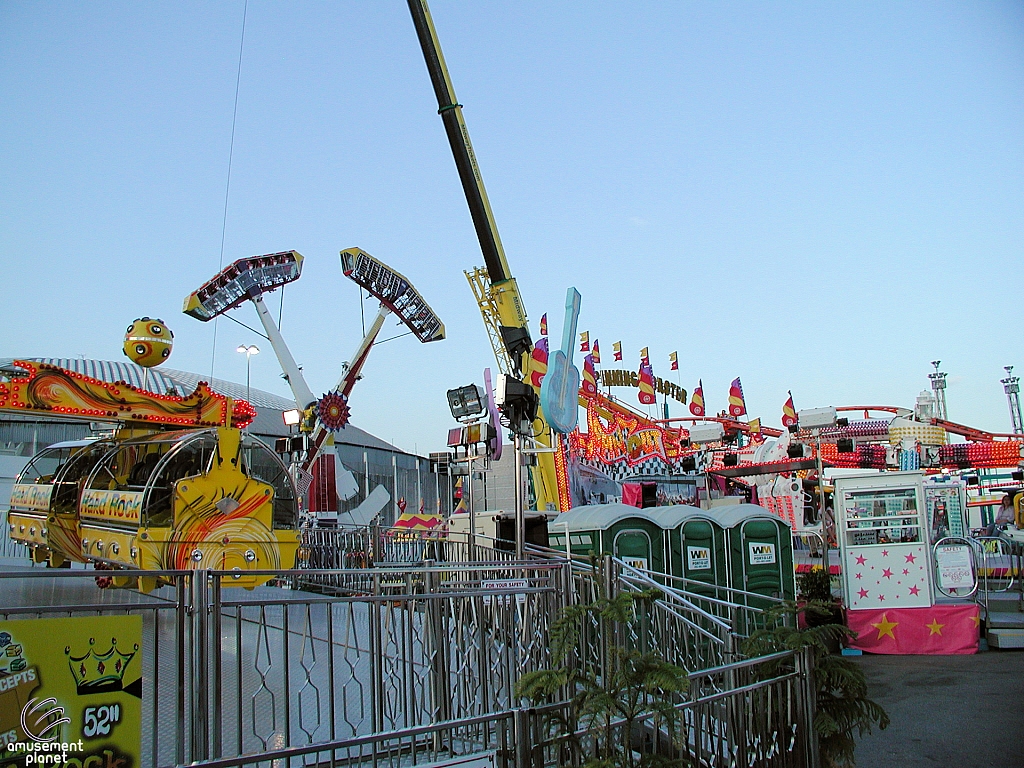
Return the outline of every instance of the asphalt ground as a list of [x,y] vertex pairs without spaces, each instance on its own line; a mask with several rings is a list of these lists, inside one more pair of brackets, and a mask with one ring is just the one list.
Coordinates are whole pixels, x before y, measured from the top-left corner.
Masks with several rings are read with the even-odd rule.
[[875,730],[857,743],[856,763],[859,768],[934,768],[939,765],[954,768],[1024,768],[1024,650],[1004,650],[957,656],[915,656],[869,655],[854,658],[866,673],[869,696],[885,708],[891,719],[891,725],[884,731]]

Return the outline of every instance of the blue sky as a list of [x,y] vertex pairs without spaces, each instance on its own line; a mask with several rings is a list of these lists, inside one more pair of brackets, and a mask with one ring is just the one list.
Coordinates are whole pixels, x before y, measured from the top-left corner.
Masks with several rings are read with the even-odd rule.
[[[607,362],[613,341],[622,340],[629,366],[649,346],[655,372],[692,390],[702,378],[709,409],[725,408],[729,381],[741,376],[751,414],[777,426],[788,389],[799,408],[853,404],[912,405],[936,358],[948,373],[950,418],[994,431],[1009,431],[1002,365],[1024,365],[1020,292],[1024,233],[1024,8],[1018,3],[507,3],[434,1],[431,10],[475,147],[513,274],[517,277],[535,332],[544,311],[558,340],[565,289],[573,284],[583,295],[580,329],[599,339]],[[0,356],[77,356],[118,360],[125,327],[141,314],[164,318],[177,338],[168,366],[244,381],[246,360],[234,348],[257,342],[265,352],[252,360],[252,384],[287,395],[268,344],[234,323],[220,322],[214,358],[213,329],[180,313],[183,298],[218,271],[243,3],[0,2],[0,254],[5,274]],[[447,324],[448,340],[423,346],[408,336],[374,349],[352,401],[354,423],[411,451],[441,450],[450,420],[444,390],[474,381],[494,362],[463,271],[483,263],[405,3],[276,3],[249,1],[223,261],[294,248],[307,257],[302,280],[286,289],[282,330],[315,393],[327,391],[361,338],[357,288],[340,273],[338,250],[357,245],[408,276]],[[252,326],[259,321],[248,305],[234,314]],[[668,353],[679,351],[679,378],[668,371]]]

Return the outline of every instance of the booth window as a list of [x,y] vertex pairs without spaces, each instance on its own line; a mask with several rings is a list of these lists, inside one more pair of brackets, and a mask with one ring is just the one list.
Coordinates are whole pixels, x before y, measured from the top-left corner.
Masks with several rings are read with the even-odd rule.
[[916,490],[912,488],[896,488],[850,492],[844,495],[847,544],[853,546],[878,545],[900,543],[920,543],[922,538]]

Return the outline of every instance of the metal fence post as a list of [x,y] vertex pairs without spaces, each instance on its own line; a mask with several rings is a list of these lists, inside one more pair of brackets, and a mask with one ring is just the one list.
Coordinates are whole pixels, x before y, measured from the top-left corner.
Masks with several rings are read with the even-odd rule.
[[816,703],[817,691],[815,677],[813,649],[808,647],[801,650],[795,657],[795,662],[800,689],[800,705],[799,709],[802,719],[804,752],[805,758],[803,762],[809,768],[820,768],[820,759],[818,737],[814,723],[816,712]]
[[382,592],[379,574],[373,574],[373,596],[379,599],[374,599],[371,604],[371,619],[369,628],[370,634],[371,653],[370,657],[372,682],[371,697],[373,712],[372,719],[374,730],[379,732],[384,730],[384,697],[383,674],[382,605],[380,599]]
[[194,706],[192,720],[192,762],[209,759],[209,721],[208,650],[209,637],[208,618],[209,594],[208,588],[209,570],[195,570],[192,575],[192,649],[193,653],[192,676],[192,701]]
[[211,757],[222,757],[223,704],[222,697],[223,672],[222,667],[222,594],[221,589],[222,585],[221,576],[215,576],[212,581],[211,590],[211,613],[210,654],[213,705]]
[[530,709],[517,708],[514,712],[513,729],[514,753],[515,757],[514,764],[517,768],[530,768],[531,745],[530,730]]
[[177,765],[184,764],[186,757],[186,737],[188,718],[186,713],[187,687],[189,678],[188,663],[191,656],[188,648],[186,630],[189,617],[190,597],[190,587],[187,576],[180,574],[175,577],[176,600],[177,602],[175,616],[176,656],[176,730],[175,756]]

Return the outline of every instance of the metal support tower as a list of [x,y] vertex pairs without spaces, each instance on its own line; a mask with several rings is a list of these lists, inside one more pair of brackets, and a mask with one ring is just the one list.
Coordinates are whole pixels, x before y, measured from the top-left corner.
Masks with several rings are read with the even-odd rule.
[[1013,366],[1003,366],[1008,376],[1001,380],[1007,397],[1010,412],[1013,434],[1024,434],[1024,421],[1022,421],[1021,409],[1019,395],[1019,377],[1012,375]]
[[944,420],[948,419],[947,413],[945,393],[946,385],[946,378],[947,374],[938,370],[941,362],[937,360],[931,362],[935,369],[934,373],[929,374],[932,389],[934,394],[936,406],[936,414],[937,418]]

